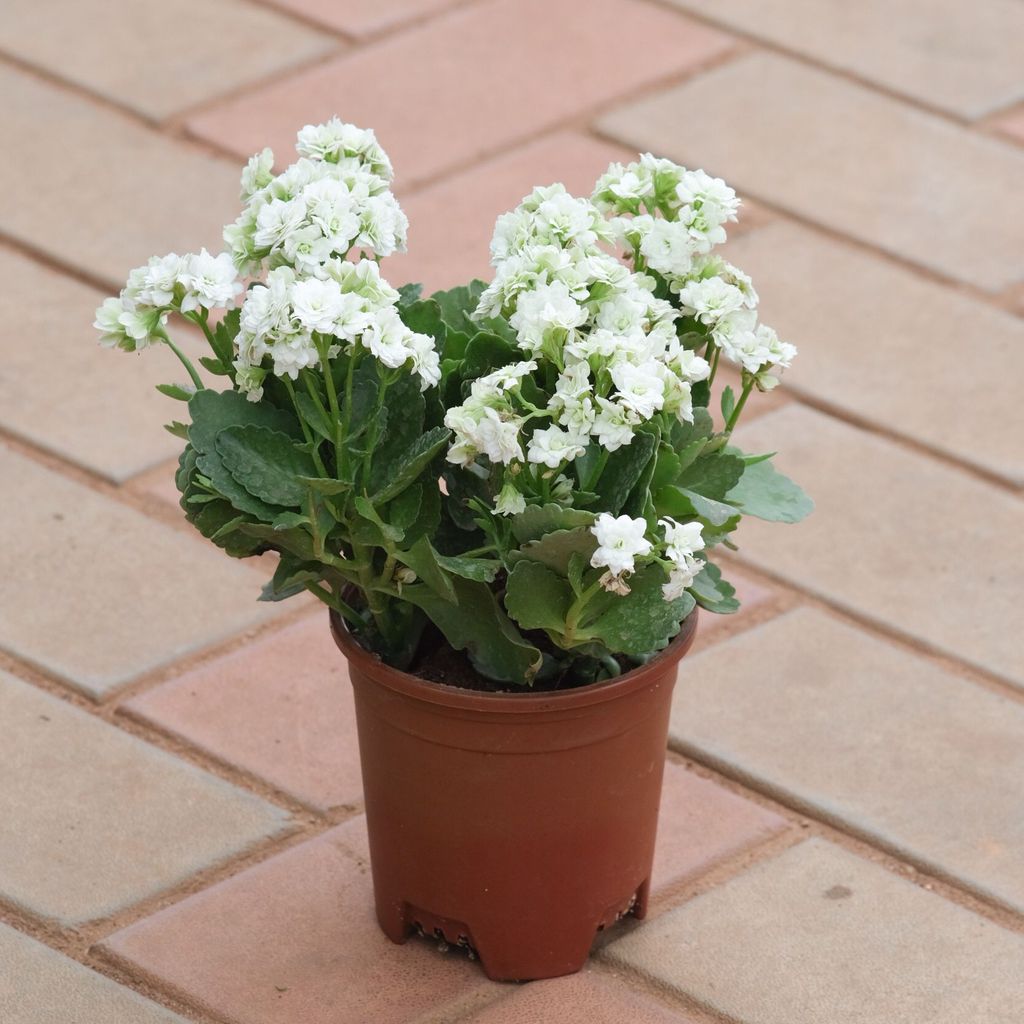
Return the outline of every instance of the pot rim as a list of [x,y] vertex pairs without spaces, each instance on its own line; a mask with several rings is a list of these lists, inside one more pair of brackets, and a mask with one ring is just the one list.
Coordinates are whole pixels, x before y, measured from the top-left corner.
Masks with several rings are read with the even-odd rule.
[[454,708],[503,713],[535,713],[539,711],[577,708],[621,698],[652,684],[665,670],[681,660],[693,643],[698,620],[698,606],[695,606],[682,622],[678,633],[668,645],[647,663],[614,678],[563,691],[492,692],[471,690],[422,679],[389,666],[378,656],[360,646],[349,632],[341,616],[333,609],[329,611],[330,627],[336,644],[348,660],[376,682],[401,695],[428,703]]

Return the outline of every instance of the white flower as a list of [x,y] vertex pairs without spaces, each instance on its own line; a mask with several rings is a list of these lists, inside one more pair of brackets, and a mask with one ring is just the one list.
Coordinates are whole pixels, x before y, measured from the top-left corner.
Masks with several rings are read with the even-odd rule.
[[662,586],[663,597],[665,601],[672,601],[681,597],[688,587],[692,585],[696,577],[703,568],[705,563],[698,559],[687,558],[685,564],[676,566],[669,572],[669,582]]
[[386,307],[377,311],[362,335],[363,345],[384,365],[393,369],[403,366],[414,354],[408,344],[411,333],[393,307]]
[[679,299],[684,311],[690,313],[704,324],[715,324],[722,318],[743,308],[746,304],[744,293],[738,288],[717,277],[689,281],[679,289]]
[[264,205],[258,210],[253,241],[256,246],[263,249],[271,249],[281,244],[293,233],[302,227],[306,216],[306,203],[303,197],[299,196],[290,200],[274,199]]
[[229,253],[222,253],[214,257],[204,248],[199,253],[185,257],[179,280],[185,289],[180,309],[185,312],[201,307],[208,309],[229,307],[233,305],[235,297],[243,290],[237,276],[237,270]]
[[349,250],[360,229],[360,216],[350,190],[341,182],[329,177],[306,186],[301,197],[306,205],[306,214],[311,224],[319,229],[320,234],[329,242],[328,254],[333,251],[343,254]]
[[296,282],[292,289],[291,299],[294,315],[299,324],[308,331],[333,335],[336,323],[343,310],[343,297],[340,287],[336,281],[328,279],[307,278]]
[[240,392],[246,395],[247,400],[251,402],[259,402],[264,395],[263,382],[266,376],[266,371],[258,367],[253,366],[241,359],[236,359],[233,364],[236,371],[236,384]]
[[635,413],[629,408],[612,402],[602,397],[597,397],[599,410],[593,424],[592,431],[601,446],[610,452],[630,444],[634,435],[637,418]]
[[666,546],[665,550],[668,557],[677,562],[682,562],[684,558],[704,548],[705,544],[702,535],[703,525],[698,522],[681,524],[667,517],[659,520],[659,524],[664,528]]
[[310,334],[295,334],[274,339],[268,350],[273,360],[273,371],[276,377],[288,376],[292,381],[296,380],[301,370],[318,366],[320,361],[319,354]]
[[515,515],[524,511],[526,507],[525,498],[512,482],[507,482],[502,488],[495,502],[495,513],[501,515]]
[[386,193],[382,195],[369,197],[363,205],[360,221],[360,230],[355,240],[356,246],[371,250],[382,257],[405,251],[408,225],[408,219],[391,193]]
[[377,141],[373,131],[342,122],[339,118],[335,117],[322,125],[307,125],[298,133],[296,149],[300,156],[341,165],[350,160],[356,167],[364,168],[389,182],[394,175],[389,158]]
[[666,276],[683,277],[691,270],[694,248],[690,234],[685,225],[661,219],[653,219],[650,228],[641,235],[640,252],[650,267]]
[[174,298],[175,289],[185,269],[187,257],[183,258],[172,253],[162,257],[152,257],[145,268],[140,287],[134,301],[157,307],[170,305]]
[[582,324],[587,318],[586,310],[573,299],[565,283],[557,281],[550,284],[540,285],[533,290],[520,295],[515,311],[510,321],[511,325],[517,332],[521,347],[532,353],[539,352],[543,344],[545,335],[550,330],[570,331]]
[[506,464],[515,460],[523,460],[523,452],[519,439],[519,432],[522,422],[518,417],[504,418],[493,408],[488,407],[483,410],[483,416],[476,426],[472,439],[477,448],[494,463]]
[[307,225],[296,230],[286,237],[279,248],[288,262],[301,272],[316,273],[319,268],[330,256],[334,248],[332,240],[324,237],[320,228],[316,225]]
[[498,369],[474,381],[472,386],[475,394],[479,390],[479,394],[483,395],[492,392],[496,393],[511,390],[519,386],[523,378],[537,369],[537,363],[531,360],[518,362]]
[[607,513],[601,513],[590,530],[598,541],[598,547],[592,555],[591,562],[592,567],[607,567],[611,573],[617,576],[624,572],[633,572],[635,567],[635,556],[650,554],[651,544],[644,536],[646,521],[642,518],[632,518],[626,515],[615,517]]
[[240,198],[245,202],[268,185],[273,179],[272,171],[274,160],[272,149],[264,148],[262,152],[251,157],[241,175],[240,192]]
[[550,469],[557,469],[562,462],[574,460],[585,452],[585,444],[580,444],[580,436],[571,434],[557,425],[535,431],[529,442],[527,456],[529,462],[546,465]]
[[596,327],[621,335],[628,335],[641,331],[648,312],[648,303],[640,300],[635,294],[620,293],[601,303],[598,309],[596,320]]
[[676,198],[681,207],[678,216],[679,221],[686,224],[692,237],[697,241],[702,251],[708,251],[713,246],[726,240],[726,234],[721,225],[727,222],[736,220],[740,203],[734,191],[721,179],[711,177],[702,170],[684,171],[676,190]]
[[133,339],[128,336],[120,319],[125,312],[125,306],[123,300],[119,297],[109,297],[96,309],[93,327],[100,332],[100,345],[104,347],[120,347],[130,351],[134,350],[136,346]]
[[413,369],[421,378],[421,390],[425,391],[428,387],[435,386],[440,382],[441,376],[439,356],[435,348],[434,340],[431,336],[413,332],[407,339],[407,345],[411,353]]
[[757,328],[756,332],[758,339],[768,354],[768,360],[774,367],[784,369],[788,368],[797,354],[797,348],[790,343],[782,342],[774,330],[766,325],[760,324]]
[[242,334],[261,339],[269,335],[289,333],[293,330],[291,322],[291,293],[295,280],[294,271],[288,267],[280,267],[267,274],[266,285],[257,284],[250,289],[241,308],[240,328]]
[[771,358],[766,339],[758,335],[756,328],[756,315],[752,310],[741,309],[724,317],[715,324],[711,336],[727,358],[750,372],[755,372]]
[[622,361],[612,366],[611,371],[612,380],[619,393],[618,402],[637,413],[643,419],[649,419],[663,406],[665,385],[654,362],[648,362],[638,366],[628,362]]

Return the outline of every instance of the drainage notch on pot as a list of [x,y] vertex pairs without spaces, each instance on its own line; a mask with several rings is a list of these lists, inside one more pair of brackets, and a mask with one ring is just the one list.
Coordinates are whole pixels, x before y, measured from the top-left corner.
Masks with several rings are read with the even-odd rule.
[[355,643],[336,614],[330,617],[333,636],[348,660],[355,698],[377,918],[386,936],[401,943],[418,930],[475,952],[488,976],[497,980],[531,980],[573,973],[585,964],[597,932],[630,914],[642,919],[646,914],[672,693],[678,664],[693,642],[697,621],[695,609],[668,648],[648,664],[611,680],[557,693],[487,693],[430,683],[389,667]]

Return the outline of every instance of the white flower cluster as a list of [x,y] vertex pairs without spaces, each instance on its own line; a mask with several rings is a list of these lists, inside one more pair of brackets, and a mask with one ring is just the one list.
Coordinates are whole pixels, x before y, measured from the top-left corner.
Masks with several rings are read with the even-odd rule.
[[236,222],[226,227],[223,236],[240,271],[251,276],[268,263],[271,268],[284,265],[311,272],[332,257],[343,257],[353,248],[382,257],[405,250],[408,221],[389,188],[393,174],[390,162],[371,130],[361,129],[335,118],[323,125],[308,125],[299,132],[296,148],[301,158],[276,177],[272,173],[273,155],[269,148],[251,158],[242,175],[241,195],[246,207]]
[[100,344],[109,347],[116,346],[128,351],[141,350],[160,338],[170,311],[190,312],[199,309],[229,308],[242,290],[235,267],[229,254],[213,256],[204,249],[199,253],[180,256],[173,254],[151,258],[147,264],[130,272],[126,286],[117,297],[107,298],[97,310],[94,327],[101,332]]
[[[622,515],[617,517],[604,513],[598,516],[591,531],[599,543],[591,558],[592,567],[608,569],[600,581],[604,589],[623,595],[630,593],[626,577],[636,569],[635,559],[655,553],[655,545],[645,536],[647,525],[646,519]],[[677,600],[692,583],[706,563],[694,556],[696,552],[703,549],[702,524],[695,522],[680,524],[669,518],[658,521],[665,534],[656,544],[664,555],[655,555],[669,565],[669,582],[663,585],[662,591],[665,601]]]
[[[600,246],[614,237],[614,228],[591,201],[570,196],[561,184],[534,190],[517,209],[499,218],[491,248],[497,275],[480,298],[475,319],[504,315],[516,331],[518,345],[531,359],[518,365],[514,379],[506,368],[474,382],[468,402],[449,412],[448,425],[457,435],[448,459],[463,465],[482,453],[499,464],[522,460],[556,471],[583,454],[592,439],[610,452],[631,442],[638,426],[663,411],[692,422],[691,384],[708,377],[708,363],[681,345],[675,326],[677,312],[669,302],[654,296],[655,279],[632,272]],[[558,369],[557,382],[543,409],[531,407],[520,398],[519,381],[543,362]],[[549,424],[534,429],[527,440],[519,436],[528,419],[544,417]]]
[[272,173],[273,156],[269,149],[251,159],[242,174],[243,215],[224,231],[230,250],[215,257],[203,250],[199,255],[155,257],[132,273],[119,298],[106,300],[97,311],[96,327],[102,332],[102,343],[135,350],[164,337],[163,326],[170,311],[192,314],[217,308],[230,308],[242,288],[238,273],[255,274],[270,266],[264,282],[251,285],[242,307],[234,364],[237,386],[252,402],[262,398],[268,356],[275,376],[296,379],[302,369],[322,366],[322,359],[359,344],[390,370],[408,366],[420,376],[424,390],[440,381],[440,366],[432,338],[406,328],[397,310],[398,292],[381,278],[376,261],[349,262],[344,257],[354,246],[380,257],[404,249],[407,221],[389,189],[391,163],[372,133],[334,119],[322,125],[307,125],[298,134],[299,160],[276,178]]
[[734,191],[722,180],[647,154],[626,167],[614,163],[598,182],[592,198],[596,206],[615,216],[620,235],[631,249],[636,266],[657,271],[679,297],[680,310],[706,327],[715,346],[731,361],[753,375],[760,390],[769,390],[778,383],[772,372],[788,368],[796,354],[795,346],[781,341],[771,328],[758,324],[756,311],[758,298],[748,277],[722,258],[710,254],[713,247],[726,240],[725,223],[736,220],[739,202]]
[[420,377],[424,390],[440,381],[439,361],[432,337],[414,332],[403,323],[396,307],[399,295],[380,275],[377,263],[365,259],[355,263],[333,257],[317,268],[318,276],[306,276],[289,266],[281,266],[267,273],[266,283],[252,286],[242,307],[235,365],[239,387],[253,402],[262,397],[262,383],[267,371],[261,367],[265,357],[271,357],[274,375],[295,380],[302,369],[320,366],[322,355],[335,356],[341,349],[361,345],[385,366],[394,370],[409,364]]

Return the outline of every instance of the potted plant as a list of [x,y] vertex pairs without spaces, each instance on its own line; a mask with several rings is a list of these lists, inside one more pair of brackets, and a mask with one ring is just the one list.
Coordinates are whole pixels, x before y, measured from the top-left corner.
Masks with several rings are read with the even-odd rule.
[[[672,688],[677,666],[693,638],[698,608],[730,614],[739,604],[709,553],[726,546],[744,514],[791,523],[808,513],[811,502],[761,454],[743,454],[730,438],[751,393],[770,390],[796,350],[756,320],[757,295],[745,274],[713,253],[740,203],[724,182],[646,154],[629,166],[612,165],[588,198],[571,197],[560,184],[537,189],[497,222],[492,248],[494,278],[423,298],[416,284],[393,289],[379,271],[380,260],[405,247],[407,221],[390,190],[392,166],[372,133],[336,120],[300,131],[297,162],[276,175],[269,149],[251,159],[242,176],[243,214],[225,229],[227,252],[153,258],[96,312],[103,343],[131,351],[166,344],[181,361],[191,381],[159,388],[187,405],[188,417],[167,427],[185,442],[176,479],[187,519],[234,558],[277,552],[277,567],[261,598],[273,602],[308,591],[325,603],[354,685],[378,919],[387,935],[400,943],[415,929],[474,950],[491,978],[530,979],[569,973],[583,966],[596,931],[628,913],[645,916]],[[200,328],[211,350],[195,364],[166,331],[170,313]],[[741,370],[741,393],[715,387],[722,358]]]

